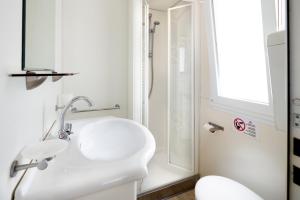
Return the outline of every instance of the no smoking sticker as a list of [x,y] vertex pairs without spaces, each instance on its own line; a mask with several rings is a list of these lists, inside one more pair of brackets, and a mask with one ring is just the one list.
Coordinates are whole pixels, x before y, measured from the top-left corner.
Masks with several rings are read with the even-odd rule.
[[233,123],[234,129],[237,133],[242,134],[244,134],[252,137],[256,137],[256,127],[255,123],[251,120],[245,118],[237,117],[233,119]]
[[234,118],[234,124],[235,128],[239,131],[244,131],[246,127],[246,126],[245,122],[241,119],[240,118],[236,118],[235,120]]

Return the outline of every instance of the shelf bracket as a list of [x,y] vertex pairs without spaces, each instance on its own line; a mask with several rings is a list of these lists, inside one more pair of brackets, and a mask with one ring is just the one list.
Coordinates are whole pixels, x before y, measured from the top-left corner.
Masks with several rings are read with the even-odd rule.
[[[61,79],[63,76],[52,76],[52,82],[55,82]],[[53,74],[57,74],[57,72],[52,72]]]
[[[47,76],[26,76],[25,80],[26,82],[26,89],[29,90],[33,89],[41,85],[47,78]],[[33,72],[28,71],[25,73],[29,75],[32,74],[36,74]]]

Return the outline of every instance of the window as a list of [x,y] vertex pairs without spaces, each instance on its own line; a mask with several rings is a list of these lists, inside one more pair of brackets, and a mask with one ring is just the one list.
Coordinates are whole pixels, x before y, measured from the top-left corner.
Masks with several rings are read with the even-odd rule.
[[269,105],[269,100],[267,68],[264,39],[264,35],[261,0],[213,0],[212,3],[214,27],[215,59],[217,78],[217,90],[218,96],[230,99],[255,103],[260,104]]

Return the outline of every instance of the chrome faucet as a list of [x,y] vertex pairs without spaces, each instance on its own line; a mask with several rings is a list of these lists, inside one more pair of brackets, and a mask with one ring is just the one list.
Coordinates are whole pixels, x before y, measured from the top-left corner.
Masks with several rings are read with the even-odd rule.
[[91,100],[87,97],[83,96],[76,96],[78,97],[74,97],[64,108],[61,113],[59,118],[60,126],[59,133],[58,131],[59,137],[60,139],[69,140],[71,140],[70,139],[69,135],[72,134],[72,124],[69,123],[65,124],[65,116],[68,110],[72,107],[75,102],[82,100],[86,102],[87,102],[88,106],[91,107],[93,105]]

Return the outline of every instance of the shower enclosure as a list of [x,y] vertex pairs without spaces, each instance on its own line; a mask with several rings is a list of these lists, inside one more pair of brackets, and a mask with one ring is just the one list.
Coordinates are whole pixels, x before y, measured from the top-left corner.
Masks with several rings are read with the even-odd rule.
[[197,163],[195,153],[195,107],[194,94],[195,90],[194,37],[194,3],[181,1],[162,10],[153,8],[150,0],[148,5],[147,1],[144,2],[143,11],[143,22],[144,26],[143,35],[143,84],[143,111],[142,115],[143,123],[153,134],[155,138],[157,146],[155,155],[149,165],[149,175],[140,182],[139,193],[144,193],[163,186],[168,185],[196,174]]
[[168,104],[168,119],[169,163],[190,171],[194,171],[194,101],[194,79],[193,44],[193,17],[192,4],[169,8],[169,46],[168,61],[169,65]]

